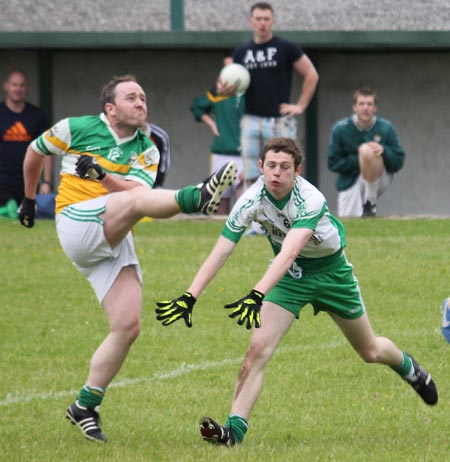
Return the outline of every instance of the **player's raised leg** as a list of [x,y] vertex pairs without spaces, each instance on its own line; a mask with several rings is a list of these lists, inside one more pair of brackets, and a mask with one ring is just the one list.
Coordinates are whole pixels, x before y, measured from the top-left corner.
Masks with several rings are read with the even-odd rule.
[[118,244],[126,235],[134,224],[146,215],[155,218],[168,218],[180,213],[202,213],[210,216],[216,211],[220,203],[221,196],[228,187],[233,184],[236,178],[236,166],[234,162],[227,162],[222,168],[199,184],[186,187],[176,191],[172,190],[156,189],[152,190],[140,187],[114,194],[109,199],[103,216],[105,236],[112,247]]

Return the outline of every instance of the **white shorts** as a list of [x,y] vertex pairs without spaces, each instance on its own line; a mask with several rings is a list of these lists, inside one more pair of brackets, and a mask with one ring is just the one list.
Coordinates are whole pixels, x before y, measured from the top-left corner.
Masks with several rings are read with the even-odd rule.
[[252,180],[259,178],[261,174],[259,168],[259,161],[261,152],[264,146],[270,138],[277,137],[284,137],[296,140],[297,136],[297,121],[295,117],[262,117],[251,115],[244,115],[241,120],[241,136],[242,154],[244,173],[245,179]]
[[62,247],[67,256],[71,259],[76,268],[88,279],[95,292],[100,303],[114,283],[122,268],[129,266],[135,267],[139,280],[142,286],[142,272],[134,248],[132,232],[130,231],[119,245],[112,249],[105,238],[103,230],[103,221],[101,217],[105,210],[110,194],[98,198],[74,204],[65,208],[61,213],[56,216],[56,227],[59,240]]
[[[358,178],[353,186],[346,190],[338,192],[337,201],[337,215],[340,217],[361,217],[362,215],[365,189],[364,182],[360,174]],[[389,173],[384,170],[380,180],[377,195],[378,198],[384,193],[393,180],[393,174]]]
[[240,176],[243,168],[242,159],[240,156],[223,154],[218,154],[212,153],[210,159],[211,166],[210,171],[211,174],[215,172],[225,165],[227,162],[232,161],[236,164],[237,168],[237,173],[235,182],[223,193],[222,198],[229,198],[233,197],[235,192],[239,186],[241,182]]

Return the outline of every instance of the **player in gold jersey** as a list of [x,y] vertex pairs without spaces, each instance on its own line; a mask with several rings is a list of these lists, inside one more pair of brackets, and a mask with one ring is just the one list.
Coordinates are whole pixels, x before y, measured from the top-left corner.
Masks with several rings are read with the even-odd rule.
[[119,371],[131,346],[139,334],[142,303],[142,275],[133,245],[132,226],[143,217],[168,218],[180,212],[212,214],[217,208],[222,194],[234,180],[237,168],[230,162],[202,183],[175,191],[152,188],[156,177],[159,155],[157,148],[140,129],[147,117],[146,95],[134,76],[115,77],[103,87],[101,100],[104,113],[100,115],[63,119],[31,143],[24,162],[25,198],[19,209],[19,221],[26,227],[33,227],[36,210],[35,194],[45,155],[63,155],[60,185],[56,201],[56,224],[59,240],[65,252],[79,270],[89,280],[108,318],[110,332],[92,356],[88,377],[75,402],[67,408],[66,417],[80,428],[87,439],[102,442],[107,440],[99,425],[98,407],[102,402],[106,388]]

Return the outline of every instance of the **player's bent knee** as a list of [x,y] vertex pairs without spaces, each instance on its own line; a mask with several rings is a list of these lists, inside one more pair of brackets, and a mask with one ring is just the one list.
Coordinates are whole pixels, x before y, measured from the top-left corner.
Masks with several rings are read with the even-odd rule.
[[374,157],[374,153],[373,150],[368,144],[364,143],[365,144],[360,145],[358,149],[358,152],[360,156],[367,157],[371,158]]
[[123,334],[128,342],[130,344],[134,343],[134,342],[138,337],[140,335],[141,329],[140,323],[137,323],[132,326],[130,326],[130,328],[123,332]]
[[367,363],[376,363],[380,362],[380,355],[378,349],[374,348],[366,348],[368,349],[364,349],[358,350],[358,353],[363,360]]
[[141,329],[140,321],[138,319],[133,321],[129,320],[123,323],[119,322],[114,326],[111,327],[111,332],[115,332],[117,334],[121,337],[123,342],[130,344],[132,344],[138,337],[140,335]]

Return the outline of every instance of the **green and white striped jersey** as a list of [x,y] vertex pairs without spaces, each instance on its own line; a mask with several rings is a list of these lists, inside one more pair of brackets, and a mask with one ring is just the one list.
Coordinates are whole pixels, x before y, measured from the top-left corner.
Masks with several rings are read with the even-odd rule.
[[345,247],[345,239],[343,225],[330,213],[324,196],[316,187],[300,176],[296,178],[294,187],[290,194],[283,199],[279,201],[272,197],[265,187],[263,175],[240,198],[236,203],[231,212],[223,230],[222,235],[236,244],[252,221],[260,223],[263,227],[275,254],[279,254],[284,238],[291,228],[306,228],[314,230],[314,233],[297,258],[297,264],[305,268],[305,265],[314,264],[314,259],[321,259],[332,255]]

